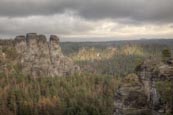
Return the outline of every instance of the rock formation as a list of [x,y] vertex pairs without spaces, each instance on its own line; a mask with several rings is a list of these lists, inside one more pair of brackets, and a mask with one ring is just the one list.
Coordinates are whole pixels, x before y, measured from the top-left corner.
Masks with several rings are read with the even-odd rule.
[[17,54],[18,52],[19,58],[18,56],[19,63],[22,67],[22,72],[26,75],[27,75],[35,77],[44,76],[53,76],[51,77],[58,76],[64,76],[72,74],[79,71],[79,66],[75,65],[72,60],[67,57],[64,56],[61,51],[61,47],[59,45],[59,39],[57,36],[53,35],[51,35],[49,41],[47,41],[46,37],[43,35],[38,35],[35,33],[30,33],[25,36],[17,36],[15,39],[15,47]]
[[161,100],[161,96],[158,91],[156,87],[156,83],[160,81],[165,81],[167,80],[172,82],[173,84],[173,62],[172,60],[168,60],[166,64],[160,61],[154,60],[146,60],[140,65],[136,68],[136,74],[131,74],[124,78],[115,95],[115,110],[114,115],[133,115],[137,114],[138,115],[144,114],[146,111],[146,115],[161,115],[161,113],[165,113],[166,111],[170,112],[172,108],[168,108],[170,109],[168,110],[166,103]]

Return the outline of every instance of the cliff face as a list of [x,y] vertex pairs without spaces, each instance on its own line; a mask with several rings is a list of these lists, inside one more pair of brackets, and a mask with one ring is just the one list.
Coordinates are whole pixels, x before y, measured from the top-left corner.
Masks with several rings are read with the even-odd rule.
[[51,35],[49,41],[47,41],[46,37],[43,35],[38,35],[34,33],[30,33],[25,36],[17,36],[15,39],[15,47],[18,55],[19,55],[18,59],[18,63],[22,66],[22,72],[27,75],[30,75],[34,77],[45,76],[53,76],[51,77],[58,76],[64,76],[72,74],[79,71],[79,66],[75,65],[72,60],[67,57],[64,56],[61,51],[61,47],[59,45],[59,39],[57,36],[53,35]]
[[[168,63],[164,63],[160,61],[154,60],[146,60],[140,65],[136,68],[136,74],[131,74],[127,76],[123,79],[121,84],[115,95],[115,115],[137,114],[144,114],[146,111],[146,114],[151,115],[160,115],[163,113],[168,113],[173,112],[172,108],[173,107],[167,104],[172,102],[166,102],[163,98],[161,94],[159,92],[156,85],[159,81],[160,82],[168,81],[173,84],[173,61],[168,59]],[[172,90],[168,93],[173,96],[173,94]],[[172,85],[168,88],[173,88]]]

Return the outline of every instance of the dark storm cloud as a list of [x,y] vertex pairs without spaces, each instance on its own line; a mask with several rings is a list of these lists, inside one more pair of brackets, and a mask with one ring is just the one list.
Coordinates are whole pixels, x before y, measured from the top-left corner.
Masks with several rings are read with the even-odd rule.
[[74,11],[75,12],[81,17],[91,20],[99,20],[107,18],[122,22],[135,23],[153,23],[157,22],[162,23],[172,23],[173,21],[173,10],[172,3],[173,5],[173,0],[14,0],[1,0],[0,3],[0,16],[11,17],[21,17],[37,15],[50,15],[62,13],[68,10]]

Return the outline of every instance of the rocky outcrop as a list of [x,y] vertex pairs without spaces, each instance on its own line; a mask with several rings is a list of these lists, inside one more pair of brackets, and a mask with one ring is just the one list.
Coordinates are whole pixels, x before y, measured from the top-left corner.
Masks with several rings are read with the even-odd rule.
[[[167,112],[167,107],[166,102],[164,102],[160,99],[162,98],[158,91],[156,87],[156,83],[162,81],[171,81],[173,84],[173,65],[172,60],[168,60],[166,64],[160,61],[156,60],[146,60],[140,65],[136,68],[136,74],[131,74],[126,77],[123,79],[121,84],[115,95],[115,110],[114,114],[117,115],[127,115],[131,114],[136,115],[134,114],[140,115],[145,113],[148,115],[161,115],[161,113],[163,113]],[[169,113],[171,109],[172,108],[169,108]]]
[[130,74],[124,78],[117,91],[116,90],[115,99],[115,108],[114,115],[125,115],[129,113],[129,112],[133,112],[135,110],[145,110],[145,109],[147,106],[146,102],[147,100],[147,96],[143,93],[144,91],[144,87],[138,76],[135,74]]
[[30,33],[25,36],[17,36],[15,39],[15,49],[19,56],[18,59],[19,63],[22,67],[22,71],[25,75],[34,76],[32,77],[47,76],[53,76],[51,77],[58,76],[64,76],[72,74],[76,72],[79,72],[79,66],[75,65],[71,59],[67,57],[66,57],[62,54],[60,45],[59,44],[59,39],[57,36],[53,35],[51,35],[49,41],[47,41],[46,36],[42,35],[38,35],[35,33]]

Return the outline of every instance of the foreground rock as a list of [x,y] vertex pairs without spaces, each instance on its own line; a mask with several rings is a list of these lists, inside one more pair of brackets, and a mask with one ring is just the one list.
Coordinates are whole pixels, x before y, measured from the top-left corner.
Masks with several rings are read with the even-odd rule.
[[[160,61],[156,60],[146,60],[140,65],[136,68],[136,74],[131,74],[126,77],[123,79],[121,84],[115,95],[115,108],[114,115],[162,115],[165,113],[171,113],[173,112],[172,107],[170,103],[172,103],[173,105],[173,102],[166,102],[166,101],[161,98],[163,98],[159,92],[156,86],[157,83],[160,82],[168,81],[173,84],[173,65],[172,60],[168,60],[166,64]],[[173,92],[169,92],[169,96],[171,99],[171,94],[173,97]],[[173,88],[172,85],[168,88]]]
[[45,36],[43,35],[38,35],[35,33],[30,33],[25,36],[17,36],[15,39],[15,47],[17,52],[19,56],[18,58],[19,62],[17,62],[21,65],[22,71],[25,75],[34,76],[32,77],[47,76],[53,76],[51,77],[58,76],[64,76],[74,74],[75,72],[79,72],[79,66],[75,65],[71,59],[67,57],[64,56],[61,51],[61,47],[59,45],[59,39],[57,36],[53,35],[51,35],[49,40],[47,43],[47,40]]

